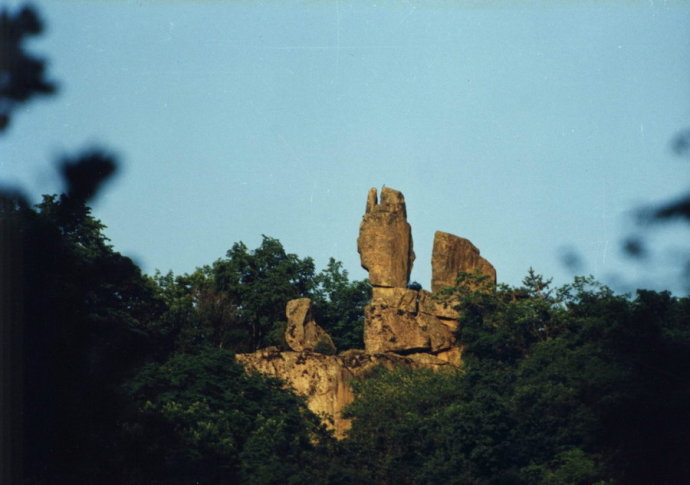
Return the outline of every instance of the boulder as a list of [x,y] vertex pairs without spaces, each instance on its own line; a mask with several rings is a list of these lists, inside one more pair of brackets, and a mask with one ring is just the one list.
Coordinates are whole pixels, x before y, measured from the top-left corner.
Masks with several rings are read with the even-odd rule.
[[288,301],[286,306],[287,326],[285,333],[285,340],[288,346],[293,350],[298,352],[305,351],[317,351],[330,354],[335,353],[335,346],[329,334],[316,323],[313,318],[311,308],[311,300],[308,298],[301,298]]
[[444,295],[432,295],[429,291],[423,290],[415,290],[403,288],[372,287],[372,303],[377,304],[411,313],[426,313],[442,319],[457,320],[458,316],[458,312],[454,309],[456,303]]
[[369,272],[369,281],[374,286],[405,288],[408,284],[413,262],[415,258],[411,233],[411,228],[406,218],[406,207],[403,194],[398,191],[384,187],[381,191],[381,200],[377,201],[377,190],[373,187],[368,194],[365,214],[360,226],[359,236],[357,241],[362,267]]
[[364,328],[364,343],[366,351],[371,353],[392,352],[421,352],[430,350],[430,339],[427,331],[418,324],[415,314],[377,304],[368,304],[364,310],[365,317]]
[[444,360],[440,359],[437,355],[426,353],[416,353],[404,356],[413,361],[422,368],[429,368],[435,370],[448,369],[452,367],[457,367]]
[[493,266],[487,260],[480,256],[479,250],[468,240],[445,232],[437,231],[435,234],[432,255],[432,279],[431,286],[432,292],[436,292],[442,288],[456,285],[457,273],[464,272],[471,273],[475,271],[489,276],[492,282],[496,283],[496,272]]
[[420,327],[424,329],[429,336],[429,351],[433,353],[452,348],[456,343],[456,339],[453,332],[449,326],[435,316],[429,314],[419,313],[416,319]]
[[400,192],[383,187],[379,202],[376,188],[368,192],[365,214],[360,226],[358,249],[363,267],[369,271],[369,280],[373,287],[371,301],[365,308],[364,336],[365,350],[350,350],[333,356],[335,349],[332,339],[313,319],[310,299],[305,298],[289,301],[286,308],[287,324],[285,339],[292,351],[282,351],[275,347],[236,356],[248,371],[256,371],[282,379],[286,387],[305,397],[309,409],[319,415],[339,439],[345,437],[351,423],[342,416],[342,410],[355,399],[350,385],[353,380],[368,378],[379,367],[390,369],[401,367],[407,368],[456,369],[461,365],[461,350],[455,338],[459,323],[452,295],[444,295],[439,289],[455,285],[458,273],[479,271],[496,281],[496,273],[492,265],[479,255],[479,251],[470,241],[444,232],[436,232],[432,260],[432,292],[407,288],[414,258],[410,226],[407,222],[404,197]]

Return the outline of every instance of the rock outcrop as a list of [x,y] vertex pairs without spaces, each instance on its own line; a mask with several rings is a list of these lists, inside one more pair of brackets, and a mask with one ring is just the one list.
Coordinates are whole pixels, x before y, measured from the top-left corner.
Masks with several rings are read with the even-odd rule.
[[364,309],[364,350],[350,350],[334,356],[333,340],[314,320],[311,310],[311,300],[304,298],[288,302],[286,312],[288,323],[284,339],[292,351],[282,351],[277,348],[262,349],[251,354],[238,354],[237,358],[246,367],[281,379],[296,392],[306,397],[309,409],[322,416],[337,438],[343,438],[351,423],[342,417],[342,411],[354,398],[350,385],[353,380],[366,378],[379,365],[391,370],[395,367],[445,369],[458,368],[461,360],[461,350],[455,337],[459,324],[454,302],[438,290],[455,285],[458,273],[478,271],[489,276],[495,283],[497,272],[470,241],[444,232],[436,231],[432,259],[432,292],[407,288],[414,258],[411,230],[406,218],[406,208],[403,195],[394,189],[383,188],[378,202],[376,189],[371,189],[368,194],[365,214],[360,226],[358,245],[362,266],[369,271],[369,280],[372,286],[372,300]]
[[[425,291],[408,289],[409,275],[414,257],[404,198],[400,192],[385,187],[381,193],[381,202],[378,203],[376,189],[371,189],[368,195],[365,214],[361,223],[358,245],[363,267],[369,270],[369,280],[373,288],[372,301],[365,308],[364,341],[366,350],[373,353],[392,352],[402,354],[446,352],[456,346],[457,314],[452,301],[442,301],[440,296]],[[432,266],[438,284],[432,290],[454,285],[457,272],[492,266],[480,256],[478,251],[468,240],[437,231]],[[459,352],[451,355],[459,358]],[[406,258],[406,254],[412,254],[411,258]]]
[[435,353],[452,348],[455,344],[456,340],[453,333],[453,325],[448,325],[431,313],[419,311],[419,291],[404,289],[393,289],[399,291],[391,294],[400,297],[396,298],[387,295],[383,298],[377,298],[377,288],[374,288],[374,296],[371,303],[365,307],[364,340],[366,351],[374,353],[387,352],[394,352],[402,354],[421,352]]
[[336,437],[343,438],[350,427],[350,421],[342,418],[342,411],[354,398],[350,385],[353,380],[366,378],[377,367],[391,369],[402,367],[414,369],[425,368],[451,368],[449,363],[432,356],[427,357],[403,356],[392,353],[374,354],[359,350],[350,350],[337,355],[327,355],[311,352],[280,351],[276,348],[268,348],[249,354],[237,354],[237,360],[244,364],[246,368],[282,379],[286,385],[307,398],[307,405],[312,412],[325,418],[325,423],[333,430]]
[[377,201],[377,190],[373,187],[368,194],[365,214],[360,226],[358,241],[358,251],[360,255],[362,267],[369,271],[369,280],[372,285],[386,287],[406,287],[409,281],[409,277],[415,257],[413,250],[413,245],[410,226],[407,221],[406,207],[403,195],[398,191],[384,187],[381,192],[381,200]]
[[496,283],[496,272],[493,266],[487,260],[480,256],[480,251],[469,240],[444,232],[436,231],[434,238],[432,257],[432,274],[431,289],[433,293],[445,287],[455,286],[458,273],[463,272],[471,273],[475,271],[489,276],[492,282]]
[[292,350],[297,352],[306,351],[318,351],[324,353],[335,353],[335,346],[330,336],[314,320],[312,314],[312,307],[310,298],[302,298],[289,301],[286,307],[287,327],[285,333],[285,340],[287,344]]

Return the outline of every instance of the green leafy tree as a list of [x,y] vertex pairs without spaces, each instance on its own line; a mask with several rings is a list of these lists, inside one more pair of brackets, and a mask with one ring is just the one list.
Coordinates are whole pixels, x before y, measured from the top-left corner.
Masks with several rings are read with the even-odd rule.
[[326,268],[315,277],[316,288],[314,292],[315,319],[331,336],[337,348],[341,350],[352,349],[360,349],[364,347],[363,340],[364,306],[371,300],[371,288],[366,280],[349,282],[348,271],[343,269],[342,263],[330,257]]
[[379,377],[360,382],[355,388],[357,397],[346,413],[354,420],[347,443],[353,466],[366,470],[370,483],[397,484],[449,483],[454,484],[477,483],[500,483],[510,472],[515,462],[514,443],[508,438],[513,424],[509,411],[508,391],[513,385],[513,375],[494,370],[475,374],[472,379],[458,372],[436,373],[429,370],[400,370],[384,372]]
[[520,289],[500,286],[491,292],[470,274],[460,277],[473,283],[450,291],[459,303],[464,364],[460,373],[438,373],[406,371],[389,372],[355,387],[358,398],[347,411],[354,422],[348,442],[351,464],[367,471],[375,483],[396,483],[567,484],[660,484],[687,483],[690,477],[686,456],[690,450],[687,434],[690,426],[690,383],[684,377],[690,369],[690,307],[687,298],[675,298],[666,292],[639,291],[634,298],[616,294],[590,278],[577,277],[572,284],[551,291],[547,281],[531,271]]
[[206,346],[225,348],[236,348],[235,342],[246,341],[246,334],[239,319],[238,304],[231,294],[216,290],[210,268],[205,266],[189,274],[175,276],[170,272],[164,275],[156,273],[153,278],[158,287],[160,297],[166,304],[166,310],[160,319],[149,323],[148,329],[159,344],[160,355],[166,356],[177,351],[194,352]]
[[161,484],[214,483],[306,483],[319,476],[314,465],[318,460],[319,446],[327,447],[330,439],[315,416],[307,410],[303,401],[282,386],[279,380],[248,373],[236,362],[232,353],[227,350],[209,347],[196,354],[175,354],[166,363],[149,363],[125,386],[133,404],[124,428],[131,456],[128,465],[127,480],[131,483]]
[[295,298],[307,297],[313,299],[316,321],[330,333],[338,349],[362,348],[363,308],[370,298],[370,286],[364,281],[350,282],[342,264],[331,258],[326,269],[316,275],[312,258],[302,258],[286,252],[279,240],[264,236],[261,246],[251,251],[242,243],[237,243],[227,252],[227,256],[190,274],[180,276],[155,274],[154,279],[158,285],[160,297],[167,303],[167,310],[160,320],[150,324],[150,330],[161,342],[160,348],[169,353],[175,351],[195,351],[204,346],[213,346],[244,353],[271,345],[285,346],[283,337],[286,324],[285,307],[288,301]]
[[276,239],[264,236],[261,245],[256,249],[251,251],[242,243],[235,243],[227,253],[226,258],[216,261],[209,270],[212,280],[212,291],[226,295],[235,303],[237,310],[237,321],[243,331],[236,333],[242,340],[233,344],[237,350],[251,351],[263,347],[280,343],[273,330],[285,323],[285,307],[287,300],[309,296],[314,287],[314,264],[311,258],[300,259],[297,255],[286,252],[280,242]]

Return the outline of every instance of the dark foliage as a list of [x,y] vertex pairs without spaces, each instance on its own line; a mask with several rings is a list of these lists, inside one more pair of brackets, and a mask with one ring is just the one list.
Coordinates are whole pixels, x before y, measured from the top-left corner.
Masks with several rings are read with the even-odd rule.
[[300,399],[290,392],[282,389],[279,381],[253,374],[246,374],[231,352],[221,349],[208,348],[197,354],[177,354],[162,364],[150,363],[125,385],[132,406],[124,430],[127,440],[127,482],[147,484],[276,483],[311,483],[318,472],[315,467],[317,445],[326,447],[329,439],[322,429],[317,417],[311,414]]
[[23,348],[25,443],[25,475],[28,483],[44,483],[48,478],[55,483],[82,482],[89,480],[112,478],[119,467],[111,438],[117,434],[117,417],[122,403],[116,387],[146,357],[146,341],[140,329],[144,322],[157,317],[163,307],[155,297],[154,288],[129,259],[112,250],[101,232],[104,226],[90,216],[90,208],[65,196],[47,198],[34,209],[20,209],[7,216],[15,218],[21,239],[22,255],[21,276],[23,299]]
[[51,94],[55,92],[55,84],[45,78],[45,61],[26,52],[24,48],[25,38],[40,34],[43,29],[42,22],[34,9],[28,6],[24,6],[13,14],[7,9],[0,10],[0,133],[8,127],[13,113],[21,103],[27,102],[32,97],[39,94]]
[[676,218],[690,220],[690,195],[685,194],[685,196],[656,209],[654,213],[654,218],[661,220],[674,219]]
[[92,151],[81,155],[76,159],[65,159],[59,164],[60,172],[67,185],[66,195],[70,198],[79,201],[89,201],[96,195],[102,184],[114,174],[117,167],[112,157],[97,151]]
[[673,297],[666,292],[639,291],[634,299],[619,295],[587,278],[577,278],[573,284],[551,291],[547,281],[530,271],[522,288],[499,287],[494,293],[475,280],[474,289],[459,288],[464,367],[461,372],[442,374],[406,371],[391,372],[357,385],[358,398],[348,410],[355,421],[347,443],[352,464],[372,478],[374,483],[541,484],[673,484],[690,482],[688,430],[690,426],[690,383],[686,377],[690,371],[690,299]]
[[349,282],[347,271],[343,269],[342,263],[331,258],[327,267],[315,277],[315,290],[312,295],[315,319],[331,336],[336,347],[339,351],[364,348],[363,337],[363,327],[364,323],[363,312],[364,306],[371,300],[371,287],[366,280]]

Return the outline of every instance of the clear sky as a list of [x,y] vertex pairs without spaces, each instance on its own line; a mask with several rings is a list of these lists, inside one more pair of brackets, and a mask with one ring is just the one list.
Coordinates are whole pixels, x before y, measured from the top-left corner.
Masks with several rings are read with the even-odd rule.
[[[635,285],[673,286],[672,273],[689,232],[681,227],[654,233],[655,258],[639,264],[622,257],[621,240],[635,231],[632,215],[637,208],[681,194],[690,184],[688,161],[675,156],[668,145],[675,132],[690,125],[690,3],[653,0],[612,2],[547,1],[306,1],[63,0],[36,2],[48,31],[29,46],[50,60],[49,72],[60,88],[57,97],[34,101],[15,115],[10,131],[0,139],[0,183],[24,186],[34,198],[59,191],[53,160],[97,145],[118,154],[122,169],[95,203],[95,215],[103,221],[116,249],[133,258],[146,271],[189,272],[220,257],[237,240],[256,248],[264,234],[280,239],[288,251],[313,258],[321,269],[330,255],[342,261],[353,279],[365,278],[355,246],[368,188],[386,185],[405,193],[417,257],[412,278],[428,288],[433,231],[442,230],[470,239],[496,267],[500,281],[517,285],[530,266],[561,283],[569,282],[574,268],[625,290]],[[581,265],[566,267],[563,254],[577,253]]]

